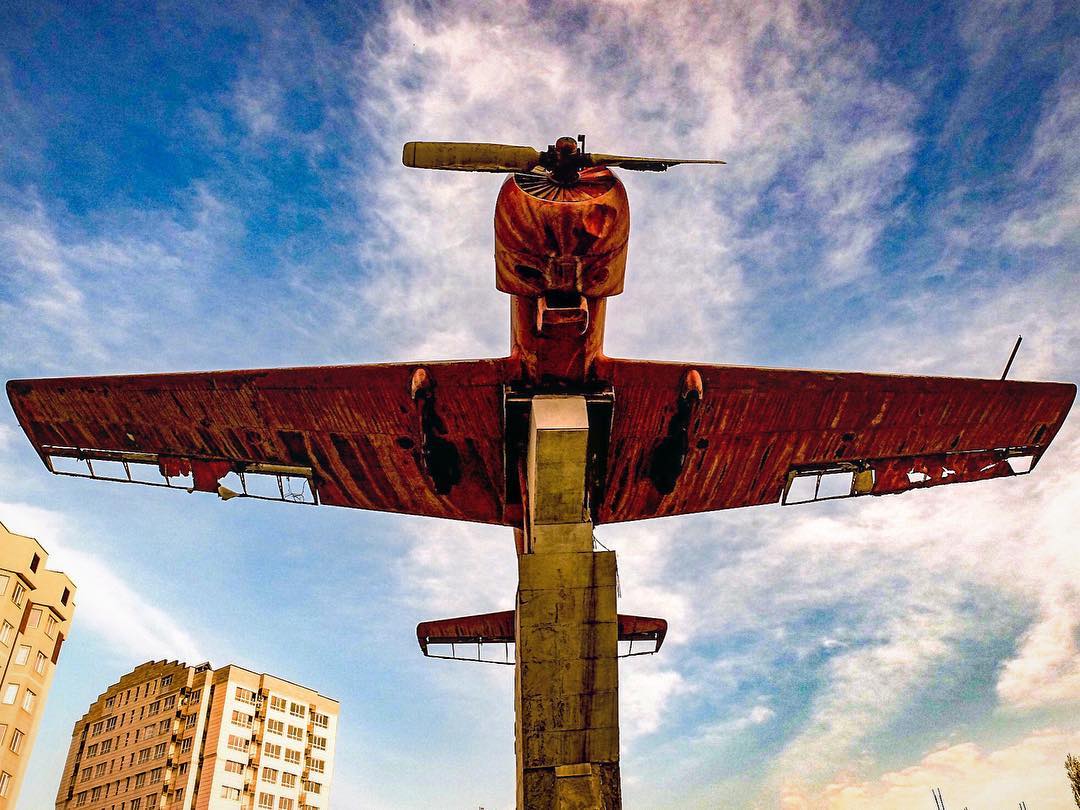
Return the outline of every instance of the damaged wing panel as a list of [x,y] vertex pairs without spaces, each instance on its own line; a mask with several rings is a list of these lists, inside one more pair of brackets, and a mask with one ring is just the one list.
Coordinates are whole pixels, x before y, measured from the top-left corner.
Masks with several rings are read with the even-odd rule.
[[[239,495],[496,523],[503,523],[502,400],[505,364],[497,359],[440,363],[378,365],[11,381],[6,388],[19,422],[50,470],[58,473],[211,492],[227,497]],[[417,397],[411,383],[420,367],[428,379],[423,397]],[[433,445],[443,453],[434,462]],[[447,473],[447,456],[455,466]]]
[[[692,365],[603,358],[597,365],[598,377],[615,388],[615,405],[605,481],[592,515],[598,524],[762,504],[892,492],[1018,474],[1033,468],[1058,431],[1076,395],[1072,384]],[[813,478],[817,497],[790,498],[791,491],[805,486],[804,478]],[[688,390],[687,379],[700,375],[700,394],[696,383]]]

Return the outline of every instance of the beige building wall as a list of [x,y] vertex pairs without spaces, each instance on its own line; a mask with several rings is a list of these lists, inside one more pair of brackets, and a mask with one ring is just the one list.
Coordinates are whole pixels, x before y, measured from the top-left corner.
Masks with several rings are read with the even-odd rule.
[[11,533],[0,523],[0,683],[0,810],[8,810],[15,807],[64,639],[68,636],[74,608],[75,586],[65,574],[46,569],[48,554],[35,539]]
[[338,703],[302,686],[230,665],[214,672],[207,663],[194,668],[181,663],[161,661],[142,664],[101,695],[75,727],[56,803],[57,810],[76,808],[95,810],[322,810],[328,807]]

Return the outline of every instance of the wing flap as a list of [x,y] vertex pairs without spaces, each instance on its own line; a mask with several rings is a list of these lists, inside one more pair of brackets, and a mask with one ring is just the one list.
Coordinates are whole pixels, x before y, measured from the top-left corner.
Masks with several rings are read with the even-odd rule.
[[[845,495],[886,494],[922,487],[1018,474],[1008,459],[1030,456],[1032,469],[1059,429],[1075,397],[1076,386],[1069,384],[692,365],[604,358],[598,366],[598,375],[615,389],[615,409],[605,483],[592,511],[597,522],[612,522],[771,503],[782,500],[795,477],[850,471],[852,487]],[[688,381],[691,370],[697,374],[702,393],[699,401]],[[859,489],[854,488],[855,473],[869,471]]]

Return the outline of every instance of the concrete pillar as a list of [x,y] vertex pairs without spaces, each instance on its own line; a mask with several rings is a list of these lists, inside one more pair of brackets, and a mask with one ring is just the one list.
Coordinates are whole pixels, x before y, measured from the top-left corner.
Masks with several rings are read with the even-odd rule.
[[523,810],[575,810],[621,808],[619,765],[616,572],[614,552],[592,552],[592,524],[585,506],[585,470],[587,457],[588,427],[585,399],[578,396],[536,396],[532,401],[527,468],[524,548],[519,557],[519,582],[516,607],[516,736],[518,809]]

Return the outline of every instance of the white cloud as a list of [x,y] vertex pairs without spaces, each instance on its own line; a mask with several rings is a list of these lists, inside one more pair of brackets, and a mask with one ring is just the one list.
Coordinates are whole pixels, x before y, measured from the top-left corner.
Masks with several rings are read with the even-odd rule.
[[50,510],[20,503],[0,502],[0,514],[6,527],[13,532],[38,539],[49,553],[48,568],[66,573],[76,586],[76,611],[72,626],[72,634],[93,633],[120,662],[154,659],[179,659],[194,663],[204,660],[204,645],[197,642],[191,633],[166,612],[115,574],[109,564],[91,552],[78,548],[76,531],[66,516]]
[[1021,800],[1032,808],[1064,808],[1071,803],[1071,793],[1064,769],[1065,754],[1080,750],[1080,732],[1076,729],[1044,729],[998,750],[987,750],[972,742],[953,744],[927,754],[920,762],[901,770],[891,771],[869,781],[843,775],[820,790],[809,790],[790,785],[784,792],[781,805],[786,810],[837,810],[872,807],[882,810],[908,810],[929,805],[931,788],[939,788],[948,806],[992,807],[1017,806]]

